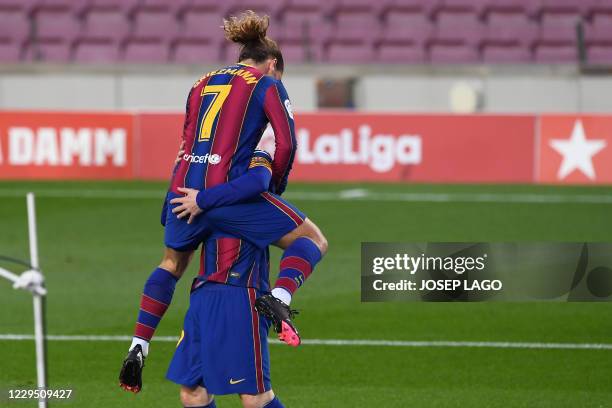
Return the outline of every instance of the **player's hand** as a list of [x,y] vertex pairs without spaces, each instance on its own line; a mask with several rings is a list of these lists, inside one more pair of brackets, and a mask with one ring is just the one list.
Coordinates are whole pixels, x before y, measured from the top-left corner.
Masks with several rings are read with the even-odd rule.
[[185,141],[183,140],[180,145],[179,150],[177,154],[177,156],[175,160],[175,164],[181,163],[182,157],[185,153]]
[[191,224],[196,217],[204,211],[198,207],[197,203],[196,198],[199,191],[194,189],[189,188],[179,187],[178,191],[186,195],[183,197],[179,197],[175,198],[170,201],[171,204],[181,204],[172,210],[173,213],[177,214],[177,218],[181,219],[189,216],[187,223]]

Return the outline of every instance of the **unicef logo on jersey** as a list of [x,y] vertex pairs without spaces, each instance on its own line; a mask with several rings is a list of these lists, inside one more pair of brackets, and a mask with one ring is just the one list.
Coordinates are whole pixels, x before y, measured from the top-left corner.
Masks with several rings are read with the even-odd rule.
[[182,158],[186,161],[192,163],[197,163],[204,164],[208,163],[214,165],[220,163],[222,158],[219,154],[214,154],[198,155],[184,154]]
[[285,107],[288,114],[291,119],[294,119],[293,111],[291,103],[287,98],[284,102]]
[[213,164],[218,164],[221,160],[221,156],[217,154],[213,154],[209,156],[208,161],[209,163],[215,165]]

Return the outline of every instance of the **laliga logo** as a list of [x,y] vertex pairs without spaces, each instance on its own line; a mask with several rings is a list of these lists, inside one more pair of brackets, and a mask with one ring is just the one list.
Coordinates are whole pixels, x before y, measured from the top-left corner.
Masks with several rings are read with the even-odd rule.
[[184,160],[191,163],[199,163],[203,164],[208,163],[213,165],[218,164],[221,160],[221,156],[217,154],[207,154],[202,156],[198,155],[184,154],[183,159]]
[[369,125],[361,125],[358,130],[358,139],[356,144],[354,140],[354,135],[351,129],[342,129],[339,134],[323,134],[316,138],[311,145],[310,133],[308,129],[300,129],[297,134],[298,140],[298,161],[305,164],[319,163],[324,164],[366,164],[374,171],[380,173],[390,171],[397,163],[401,165],[413,165],[422,163],[422,139],[420,135],[404,135],[396,136],[388,134],[373,134]]
[[291,119],[294,119],[293,109],[290,100],[289,102],[289,98],[284,101],[284,105],[288,114]]

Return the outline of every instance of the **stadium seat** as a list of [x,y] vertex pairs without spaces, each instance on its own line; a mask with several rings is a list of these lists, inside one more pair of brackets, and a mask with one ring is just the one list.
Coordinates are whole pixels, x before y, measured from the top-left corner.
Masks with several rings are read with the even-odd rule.
[[279,42],[279,45],[282,51],[284,60],[290,63],[305,63],[319,61],[322,59],[321,54],[321,48],[315,44],[310,44],[299,41],[294,41],[288,40]]
[[612,43],[612,13],[595,13],[592,18],[592,24],[585,24],[585,40],[590,43]]
[[10,39],[10,42],[22,43],[26,39],[30,32],[30,23],[23,12],[17,11],[4,10],[0,9],[0,38],[5,39]]
[[541,20],[539,40],[545,42],[552,41],[559,42],[557,41],[576,42],[576,24],[580,21],[581,17],[580,13],[576,11],[569,11],[567,12],[543,12]]
[[200,13],[205,12],[209,13],[222,15],[226,15],[228,6],[225,2],[221,2],[217,0],[186,0],[180,4],[177,8],[178,13],[181,18],[186,15],[192,12],[198,12]]
[[175,36],[178,32],[178,22],[175,14],[168,10],[160,9],[150,9],[138,8],[134,10],[133,25],[133,35],[138,37],[157,38],[167,38]]
[[398,12],[421,13],[428,18],[431,18],[434,12],[438,10],[443,0],[387,0],[382,2],[381,3],[381,13],[383,17],[390,12]]
[[271,18],[270,20],[270,24],[267,31],[267,36],[277,41],[280,37],[283,31],[283,28],[280,21],[279,20],[275,18]]
[[288,11],[313,11],[320,12],[322,5],[321,6],[322,0],[284,0],[280,10],[278,11],[281,13],[281,17]]
[[568,44],[561,44],[563,43],[555,45],[551,44],[540,44],[536,46],[534,53],[534,60],[538,63],[547,63],[551,64],[560,63],[576,63],[578,59],[576,45]]
[[112,10],[119,11],[123,12],[126,16],[133,11],[140,1],[141,0],[86,0],[86,4],[82,6],[83,14],[93,10],[102,10],[107,11]]
[[179,36],[184,39],[193,39],[198,40],[206,38],[218,44],[223,40],[224,34],[221,26],[224,17],[221,15],[214,12],[203,10],[192,10],[183,16],[183,20],[180,24],[182,30]]
[[30,22],[27,16],[27,10],[25,6],[32,6],[26,4],[7,1],[0,0],[0,62],[18,62],[21,58],[26,41],[30,33]]
[[434,31],[434,27],[431,21],[424,14],[417,12],[390,11],[387,15],[380,38],[383,41],[408,41],[423,44],[432,37]]
[[538,27],[536,23],[525,14],[521,12],[507,12],[493,11],[487,14],[485,34],[483,39],[487,42],[492,43],[509,43],[532,44],[538,35]]
[[442,0],[436,7],[436,11],[457,12],[470,12],[479,15],[483,12],[486,4],[490,3],[490,0]]
[[612,3],[608,0],[588,0],[589,4],[589,11],[594,12],[612,13]]
[[330,16],[333,23],[333,30],[332,37],[337,40],[342,41],[371,41],[378,36],[380,30],[379,11],[380,3],[366,0],[337,0],[335,1],[329,1],[330,7]]
[[432,43],[429,47],[429,61],[432,63],[454,64],[459,63],[465,64],[466,63],[479,63],[479,54],[477,48],[474,46],[469,44],[457,42],[458,43],[438,43],[440,44]]
[[66,40],[57,39],[55,40],[49,40],[29,41],[25,47],[24,60],[28,61],[62,63],[70,62],[71,52],[71,43]]
[[5,63],[14,63],[19,62],[21,56],[22,44],[14,40],[10,39],[0,39],[0,62]]
[[169,13],[174,16],[178,15],[179,10],[182,10],[186,4],[190,2],[190,0],[174,0],[170,1],[166,0],[139,0],[141,1],[134,6],[134,13],[145,11],[152,11],[165,12]]
[[533,17],[539,12],[539,1],[529,0],[490,0],[482,6],[482,11],[485,16],[491,12],[518,12]]
[[227,65],[232,64],[237,62],[239,56],[240,48],[237,44],[235,44],[228,42],[223,42],[219,48],[219,60],[222,64]]
[[428,43],[430,60],[433,62],[448,63],[476,63],[480,59],[477,50],[477,46],[484,34],[484,27],[475,12],[471,11],[453,11],[441,9],[436,16],[437,23],[434,32],[433,37]]
[[128,34],[130,25],[128,20],[125,14],[118,10],[99,10],[89,10],[85,15],[83,25],[83,31],[86,36],[90,38],[95,38],[108,39],[118,41],[123,38]]
[[[582,13],[585,18],[590,18],[591,14],[596,11],[600,0],[580,0],[582,1],[578,2],[580,9]],[[607,2],[609,9],[609,11],[612,11],[612,5],[608,0]]]
[[111,64],[116,62],[120,57],[118,44],[114,41],[101,39],[84,39],[78,39],[75,43],[73,55],[73,61],[81,63]]
[[283,1],[279,0],[272,1],[268,0],[226,0],[224,2],[227,6],[227,13],[231,15],[237,15],[246,10],[252,10],[260,14],[264,14],[269,16],[272,18],[276,18],[283,6]]
[[528,46],[517,44],[501,44],[497,43],[489,44],[484,43],[481,52],[483,63],[494,64],[501,63],[505,64],[512,63],[528,63],[532,62],[532,54]]
[[436,28],[434,32],[434,38],[439,42],[454,41],[459,40],[465,43],[474,44],[478,43],[484,34],[484,27],[476,14],[472,12],[454,12],[440,11],[437,16],[437,21]]
[[122,60],[126,62],[135,63],[144,63],[153,62],[160,63],[167,62],[169,58],[169,48],[166,42],[150,38],[130,38],[124,42],[123,48]]
[[532,57],[531,47],[538,35],[538,28],[535,22],[527,17],[523,12],[513,11],[506,12],[502,11],[492,11],[486,15],[486,28],[484,36],[480,44],[483,62],[488,63],[526,63],[531,61]]
[[582,14],[586,14],[589,5],[587,1],[583,0],[578,1],[576,0],[540,0],[540,4],[539,9],[541,14],[550,13],[559,13]]
[[36,0],[0,0],[0,10],[7,11],[28,11],[34,6],[39,2]]
[[[280,19],[283,24],[287,21],[287,16],[297,16],[297,18],[302,18],[306,19],[313,18],[320,20],[324,19],[325,17],[321,9],[319,0],[307,0],[303,1],[297,0],[285,0],[279,10],[278,18]],[[288,21],[292,21],[290,17]],[[293,21],[297,20],[293,17]]]
[[220,58],[219,52],[220,50],[218,43],[210,41],[199,41],[192,39],[179,39],[173,43],[172,58],[173,62],[183,64],[207,64],[219,62]]
[[55,11],[47,10],[39,10],[36,14],[33,22],[35,30],[36,39],[42,39],[46,40],[55,39],[67,41],[71,40],[77,35],[80,30],[80,23],[72,12],[68,10]]
[[612,64],[612,45],[592,45],[587,48],[587,57],[589,64],[604,64],[608,65]]
[[33,2],[34,12],[41,11],[55,11],[62,10],[60,11],[72,10],[72,11],[86,0],[41,0],[43,1]]
[[294,23],[298,23],[302,21],[310,21],[318,23],[326,20],[326,18],[320,10],[319,8],[307,8],[303,7],[297,8],[291,7],[289,8],[285,8],[280,14],[280,19],[283,25]]
[[317,13],[313,13],[293,12],[287,11],[284,16],[282,21],[281,30],[279,34],[279,40],[311,42],[321,44],[327,41],[332,36],[332,25],[328,20],[323,18],[321,14]]
[[373,15],[368,12],[341,12],[336,15],[335,25],[333,31],[333,38],[342,41],[362,40],[371,42],[380,35],[380,25],[378,20]]
[[540,63],[575,63],[577,60],[576,39],[577,41],[576,25],[582,19],[580,11],[560,8],[553,10],[543,8],[542,11],[538,38],[535,43],[534,58],[535,62]]
[[424,63],[426,60],[426,53],[422,44],[412,42],[390,41],[384,41],[379,43],[377,48],[376,61],[387,63]]
[[374,62],[374,56],[372,47],[369,46],[367,42],[359,41],[333,41],[327,45],[326,49],[325,58],[327,62],[336,63],[363,63]]
[[324,7],[328,7],[331,17],[337,18],[339,14],[346,13],[367,13],[374,18],[379,18],[381,11],[384,6],[384,1],[358,0],[336,0],[334,1],[328,1]]

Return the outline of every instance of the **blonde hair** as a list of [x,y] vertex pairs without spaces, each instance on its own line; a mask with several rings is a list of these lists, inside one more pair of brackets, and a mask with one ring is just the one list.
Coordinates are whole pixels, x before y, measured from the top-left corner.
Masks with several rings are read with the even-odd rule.
[[252,59],[257,62],[262,62],[269,58],[275,58],[281,52],[276,42],[267,36],[267,32],[270,23],[268,15],[260,16],[252,10],[247,10],[239,16],[233,16],[223,20],[223,28],[226,39],[241,46],[239,60]]
[[253,10],[246,10],[240,17],[232,16],[228,19],[224,19],[223,23],[223,27],[226,39],[233,42],[243,45],[259,43],[264,43],[269,25],[269,18],[267,15],[263,16],[259,16]]

